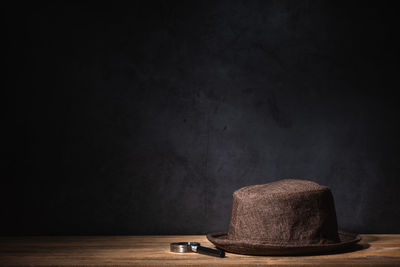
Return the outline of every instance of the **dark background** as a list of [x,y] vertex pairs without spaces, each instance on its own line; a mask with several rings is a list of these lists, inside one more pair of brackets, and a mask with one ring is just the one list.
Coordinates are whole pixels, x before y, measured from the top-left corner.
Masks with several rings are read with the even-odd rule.
[[2,162],[1,209],[1,235],[127,234],[198,234],[227,230],[231,211],[232,191],[247,185],[265,183],[284,178],[310,179],[330,187],[334,195],[339,223],[341,229],[362,233],[399,233],[400,215],[399,99],[395,94],[399,87],[397,10],[386,2],[289,1],[140,1],[128,6],[96,3],[16,4],[3,8],[5,54],[4,105]]

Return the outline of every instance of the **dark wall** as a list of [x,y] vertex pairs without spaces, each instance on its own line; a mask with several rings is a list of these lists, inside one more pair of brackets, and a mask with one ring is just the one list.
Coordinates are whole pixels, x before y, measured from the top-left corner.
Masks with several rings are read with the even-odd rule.
[[3,89],[6,95],[2,165],[4,182],[1,187],[1,234],[199,234],[227,229],[230,217],[232,191],[246,185],[265,183],[284,178],[310,179],[330,187],[334,195],[339,223],[342,229],[358,232],[399,233],[400,218],[399,175],[399,100],[394,94],[399,87],[397,15],[393,6],[381,1],[372,4],[326,1],[143,1],[129,6],[110,4],[83,4],[15,5],[5,8],[5,65],[7,70]]

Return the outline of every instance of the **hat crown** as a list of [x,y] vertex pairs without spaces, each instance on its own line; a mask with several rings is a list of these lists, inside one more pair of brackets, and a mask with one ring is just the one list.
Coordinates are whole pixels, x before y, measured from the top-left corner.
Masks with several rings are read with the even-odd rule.
[[228,237],[234,240],[264,241],[269,243],[298,245],[335,243],[339,241],[338,230],[333,197],[329,188],[311,181],[290,179],[283,180],[266,184],[249,186],[242,188],[234,192],[233,197],[232,215],[229,228]]

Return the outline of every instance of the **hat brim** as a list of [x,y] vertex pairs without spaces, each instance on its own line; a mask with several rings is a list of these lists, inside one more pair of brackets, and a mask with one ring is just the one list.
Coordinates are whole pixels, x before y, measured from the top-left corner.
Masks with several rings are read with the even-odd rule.
[[275,244],[259,241],[237,240],[228,239],[228,234],[225,232],[220,232],[207,234],[207,239],[218,248],[233,253],[251,255],[305,255],[326,253],[336,251],[342,251],[348,249],[361,240],[361,239],[357,234],[338,231],[340,242],[336,243],[324,244],[293,245],[294,244]]

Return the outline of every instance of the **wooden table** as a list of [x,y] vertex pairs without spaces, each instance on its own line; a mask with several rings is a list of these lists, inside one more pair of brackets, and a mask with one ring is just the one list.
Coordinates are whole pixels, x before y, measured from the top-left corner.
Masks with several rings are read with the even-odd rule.
[[311,256],[284,257],[270,256],[250,256],[227,253],[225,258],[216,258],[195,253],[177,254],[169,252],[169,243],[181,241],[196,241],[205,246],[214,247],[204,236],[95,236],[57,236],[48,237],[44,236],[30,237],[0,237],[0,266],[7,266],[130,266],[157,266],[162,265],[179,266],[260,266],[264,265],[275,266],[289,265],[293,266],[312,265],[347,266],[364,265],[379,266],[383,265],[390,266],[400,266],[400,235],[373,235],[363,235],[359,248],[355,251],[338,254]]

